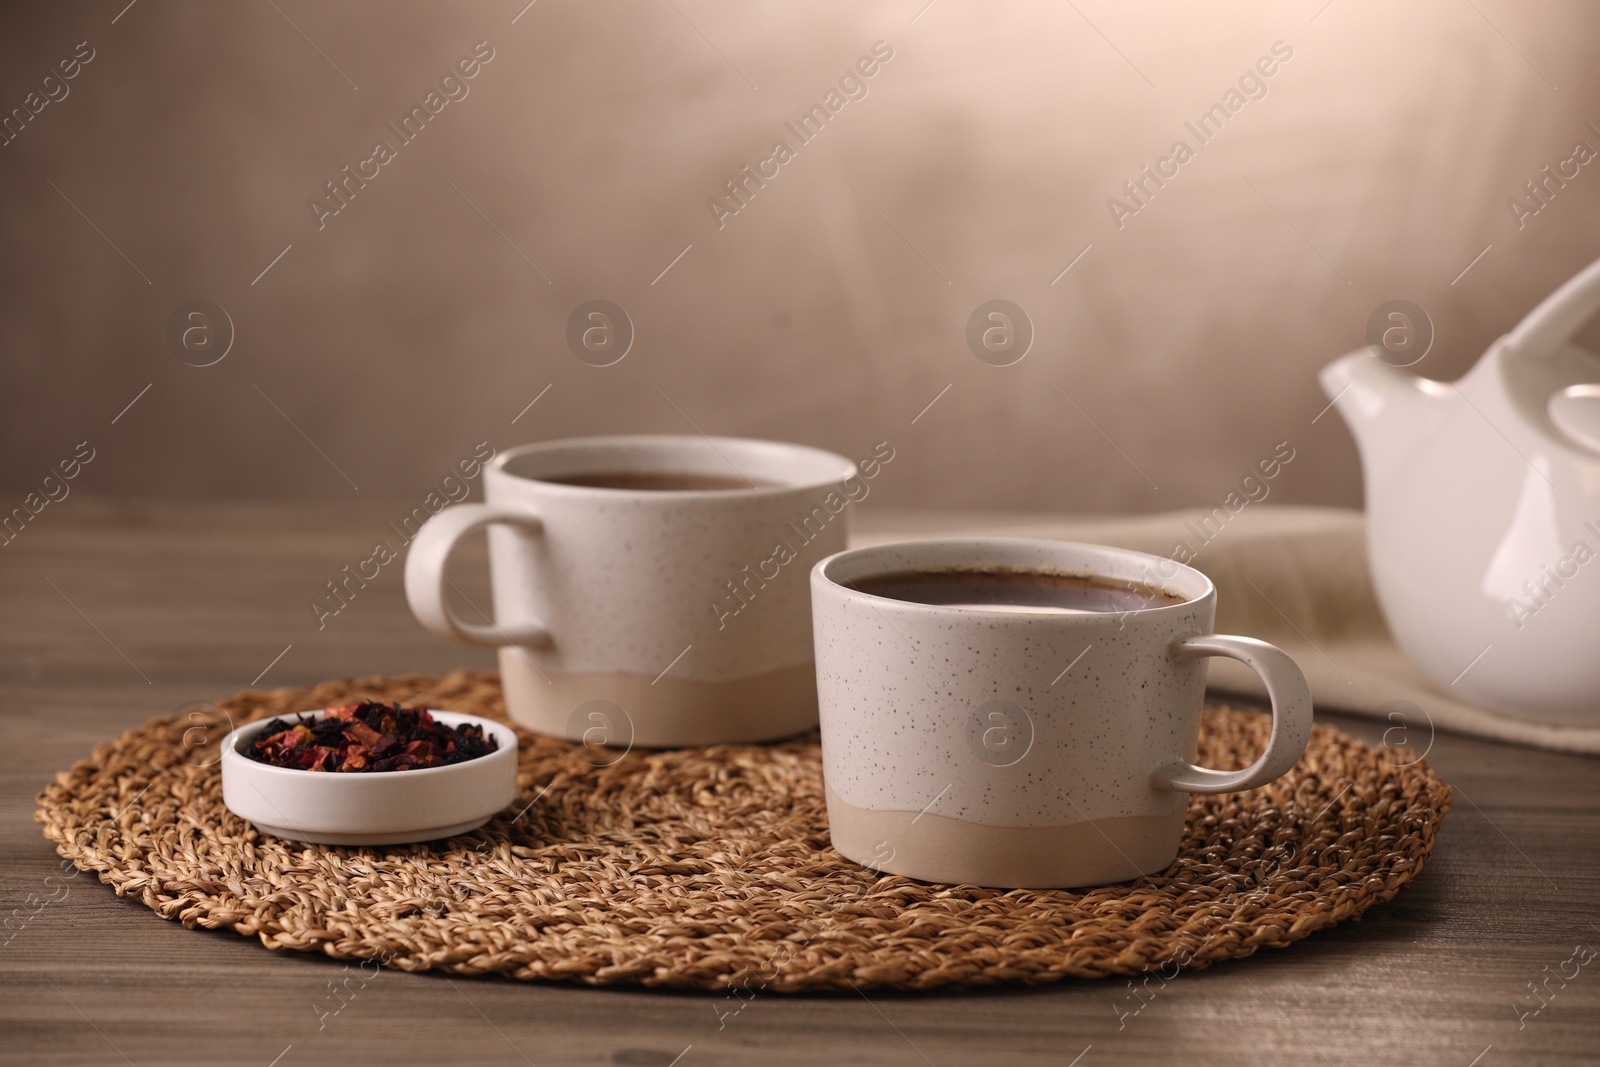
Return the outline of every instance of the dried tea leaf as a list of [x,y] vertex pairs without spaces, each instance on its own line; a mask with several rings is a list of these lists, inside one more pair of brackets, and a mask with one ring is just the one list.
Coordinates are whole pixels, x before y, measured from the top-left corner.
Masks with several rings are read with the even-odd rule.
[[480,757],[498,749],[498,740],[474,724],[462,724],[453,728],[437,721],[426,709],[370,702],[328,708],[322,717],[314,719],[303,713],[290,721],[277,717],[267,724],[243,753],[256,761],[287,768],[320,771],[364,773],[414,769],[455,764]]

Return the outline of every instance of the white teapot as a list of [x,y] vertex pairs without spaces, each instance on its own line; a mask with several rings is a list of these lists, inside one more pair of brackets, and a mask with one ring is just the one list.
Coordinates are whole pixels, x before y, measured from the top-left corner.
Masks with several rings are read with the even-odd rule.
[[1370,569],[1379,601],[1395,639],[1436,688],[1505,714],[1553,724],[1600,726],[1600,357],[1568,343],[1578,328],[1600,309],[1600,264],[1597,260],[1551,295],[1507,335],[1496,341],[1468,374],[1453,384],[1417,378],[1384,361],[1374,346],[1355,351],[1324,367],[1319,379],[1356,437],[1364,470]]

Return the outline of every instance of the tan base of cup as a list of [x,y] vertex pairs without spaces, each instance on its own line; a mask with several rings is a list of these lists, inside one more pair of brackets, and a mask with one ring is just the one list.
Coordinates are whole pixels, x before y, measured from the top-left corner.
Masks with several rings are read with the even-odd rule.
[[832,841],[838,851],[851,860],[881,871],[926,881],[1000,888],[1073,888],[1119,882],[1164,870],[1176,857],[1186,815],[1116,817],[1072,824],[1031,827],[988,826],[929,813],[871,811],[845,803],[830,788],[826,793]]
[[509,716],[520,725],[540,733],[615,747],[677,747],[722,743],[758,742],[786,738],[818,726],[815,665],[809,662],[750,677],[723,681],[699,681],[627,674],[567,673],[536,667],[516,648],[501,648],[499,655],[503,691]]

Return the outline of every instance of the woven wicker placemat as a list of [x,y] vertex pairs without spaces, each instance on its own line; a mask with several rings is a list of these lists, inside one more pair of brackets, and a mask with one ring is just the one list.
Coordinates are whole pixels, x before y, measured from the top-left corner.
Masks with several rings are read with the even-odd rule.
[[[999,890],[933,885],[867,870],[830,848],[816,734],[776,744],[619,753],[521,733],[518,802],[478,831],[433,844],[360,848],[303,845],[259,833],[224,807],[215,749],[228,728],[256,718],[361,699],[385,700],[505,718],[495,674],[456,672],[326,682],[310,688],[247,693],[147,723],[100,747],[43,791],[37,818],[62,855],[170,920],[258,937],[265,946],[375,961],[398,968],[609,984],[788,991],[1031,983],[1198,967],[1291,943],[1392,898],[1426,862],[1452,794],[1410,749],[1373,749],[1327,726],[1318,726],[1298,767],[1270,787],[1232,795],[1192,798],[1180,858],[1162,875],[1088,891]],[[1258,712],[1207,708],[1200,762],[1226,769],[1246,765],[1266,740],[1269,720]]]

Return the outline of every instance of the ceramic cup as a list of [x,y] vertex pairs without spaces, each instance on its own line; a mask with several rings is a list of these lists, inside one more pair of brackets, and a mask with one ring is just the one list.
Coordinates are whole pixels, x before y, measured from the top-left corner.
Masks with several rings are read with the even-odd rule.
[[[448,506],[425,524],[410,545],[405,574],[407,598],[418,620],[438,635],[498,648],[507,711],[516,722],[539,732],[616,748],[775,740],[816,726],[817,708],[806,573],[813,562],[845,546],[849,504],[867,494],[867,472],[839,455],[803,446],[745,439],[661,435],[580,438],[532,444],[504,452],[484,469],[485,502]],[[446,560],[463,535],[487,526],[494,621],[477,625],[458,618],[447,600]],[[629,489],[576,485],[548,480],[617,473],[735,479],[742,487],[727,489]]]
[[[1173,562],[1141,553],[1087,544],[997,538],[894,543],[847,551],[817,563],[811,575],[824,773],[832,841],[840,853],[868,867],[925,880],[997,887],[1075,887],[1115,882],[1161,871],[1176,857],[1185,822],[1186,793],[1219,793],[1252,788],[1278,779],[1296,763],[1310,735],[1313,702],[1303,675],[1286,653],[1257,639],[1211,634],[1217,593],[1207,576],[1183,565],[1168,579]],[[1071,614],[918,604],[857,591],[851,585],[873,575],[922,570],[987,568],[1038,570],[1159,588],[1178,601],[1124,612]],[[1265,752],[1244,770],[1222,771],[1194,765],[1206,677],[1204,659],[1215,655],[1238,659],[1260,673],[1272,700],[1273,727]]]

